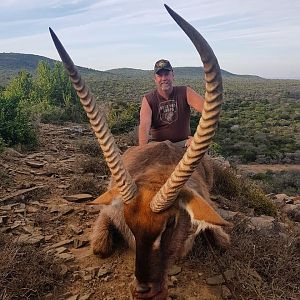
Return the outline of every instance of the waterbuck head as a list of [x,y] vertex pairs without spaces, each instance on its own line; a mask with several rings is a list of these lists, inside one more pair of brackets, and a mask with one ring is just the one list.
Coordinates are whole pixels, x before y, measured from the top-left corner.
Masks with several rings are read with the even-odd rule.
[[[187,22],[167,6],[168,12],[187,35],[195,46],[204,65],[206,88],[204,109],[192,143],[184,154],[169,142],[156,143],[130,149],[121,157],[120,152],[108,127],[104,115],[98,108],[94,98],[87,86],[81,78],[74,64],[55,34],[50,28],[52,38],[85,110],[104,154],[107,163],[111,171],[114,183],[109,190],[97,199],[98,204],[109,204],[116,198],[122,198],[122,217],[134,236],[136,255],[135,271],[136,281],[132,288],[133,299],[166,299],[167,291],[165,284],[166,271],[169,264],[178,256],[183,254],[193,225],[205,228],[214,228],[218,231],[220,226],[228,224],[214,210],[208,202],[208,188],[205,182],[205,168],[200,173],[194,172],[208,148],[216,128],[220,112],[220,106],[222,102],[222,83],[220,69],[216,58],[211,48],[202,36]],[[147,156],[152,155],[151,167],[147,167],[141,163],[147,161]],[[160,155],[153,156],[156,150]],[[158,159],[164,155],[164,160]]]

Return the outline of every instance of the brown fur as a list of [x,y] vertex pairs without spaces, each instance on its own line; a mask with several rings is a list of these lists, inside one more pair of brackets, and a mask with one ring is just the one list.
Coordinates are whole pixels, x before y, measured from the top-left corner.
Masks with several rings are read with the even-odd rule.
[[94,228],[92,238],[92,245],[93,253],[101,255],[102,257],[106,257],[110,255],[112,251],[113,241],[112,233],[112,229],[110,227],[112,223],[110,217],[106,214],[102,212],[100,216],[97,219],[94,225]]
[[149,204],[155,195],[168,178],[184,154],[184,149],[176,146],[169,141],[158,143],[153,143],[143,146],[133,147],[124,153],[123,158],[124,164],[135,182],[138,190],[136,195],[126,206],[119,195],[114,181],[111,182],[108,191],[96,199],[92,204],[110,204],[102,209],[93,229],[92,242],[93,251],[103,256],[109,255],[113,248],[112,241],[111,226],[117,228],[128,243],[130,247],[136,251],[136,264],[135,269],[137,298],[142,296],[146,298],[157,299],[165,294],[165,280],[167,268],[173,263],[174,259],[187,253],[192,248],[195,236],[204,230],[210,230],[217,244],[225,246],[229,244],[229,236],[223,231],[222,226],[230,225],[215,211],[213,202],[209,199],[209,193],[213,180],[213,176],[210,159],[205,156],[180,192],[174,204],[168,209],[159,213],[152,212]]

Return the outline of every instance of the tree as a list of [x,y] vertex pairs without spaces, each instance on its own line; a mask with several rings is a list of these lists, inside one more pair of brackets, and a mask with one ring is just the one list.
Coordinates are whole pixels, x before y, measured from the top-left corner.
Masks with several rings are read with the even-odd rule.
[[34,146],[37,144],[37,137],[32,124],[30,116],[27,110],[22,109],[25,103],[30,101],[32,90],[32,76],[28,73],[22,70],[8,85],[6,89],[1,93],[0,100],[0,135],[4,142],[8,145],[18,144],[19,143]]

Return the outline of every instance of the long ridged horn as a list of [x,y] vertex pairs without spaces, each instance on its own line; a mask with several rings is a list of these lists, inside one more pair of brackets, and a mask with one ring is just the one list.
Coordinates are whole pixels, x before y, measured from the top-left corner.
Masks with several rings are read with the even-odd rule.
[[105,117],[96,104],[94,97],[78,72],[72,60],[51,28],[49,28],[52,39],[68,73],[75,89],[86,112],[93,130],[97,138],[104,155],[105,159],[116,182],[123,199],[125,203],[131,199],[132,199],[136,191],[136,186],[129,173],[125,168],[121,158],[119,149],[116,144],[114,139],[108,127]]
[[202,157],[203,157],[209,146],[216,129],[219,117],[223,91],[221,74],[218,62],[210,46],[197,30],[166,5],[165,6],[168,12],[179,26],[180,26],[195,46],[202,60],[204,67],[206,86],[204,109],[192,142],[182,159],[178,164],[169,178],[152,200],[150,206],[153,212],[159,212],[168,208],[173,204],[180,190],[192,174]]

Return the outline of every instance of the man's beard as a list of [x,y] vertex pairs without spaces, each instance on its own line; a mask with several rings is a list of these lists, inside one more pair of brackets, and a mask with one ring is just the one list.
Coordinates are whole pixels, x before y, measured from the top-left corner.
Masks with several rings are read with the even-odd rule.
[[171,85],[168,81],[167,83],[162,83],[161,85],[161,89],[165,91],[165,90],[169,90],[171,87]]

